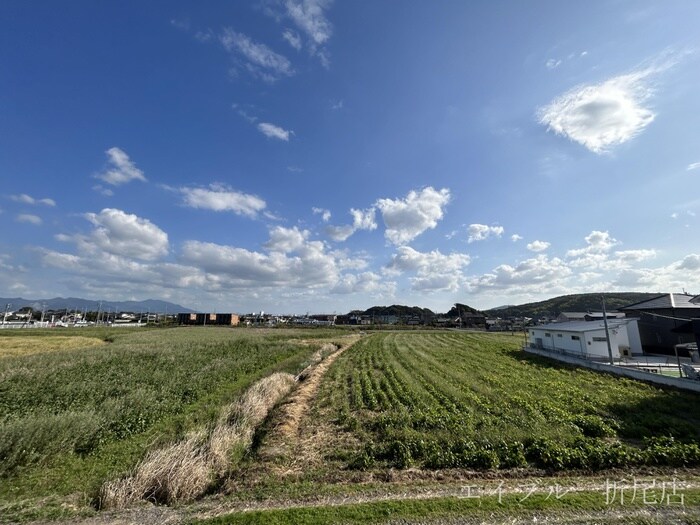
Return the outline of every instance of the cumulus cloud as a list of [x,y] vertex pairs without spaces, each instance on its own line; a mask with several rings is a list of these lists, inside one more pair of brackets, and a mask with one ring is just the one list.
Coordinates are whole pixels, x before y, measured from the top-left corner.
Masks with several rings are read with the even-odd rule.
[[650,68],[611,78],[599,84],[579,86],[564,94],[538,110],[538,121],[549,129],[574,141],[599,154],[607,151],[612,147],[628,141],[643,131],[655,119],[655,114],[647,105],[652,93],[648,78],[658,70]]
[[236,191],[222,184],[213,184],[206,188],[199,188],[183,187],[178,190],[183,196],[185,205],[189,207],[201,209],[206,209],[214,211],[230,211],[238,215],[254,218],[262,211],[266,209],[266,202],[257,196]]
[[491,226],[480,224],[470,224],[468,227],[468,243],[485,240],[492,236],[500,237],[504,232],[504,228],[500,226]]
[[373,230],[377,228],[377,224],[375,218],[375,209],[371,208],[364,210],[353,209],[349,210],[353,218],[352,225],[336,226],[327,225],[326,230],[327,235],[333,240],[338,242],[342,242],[346,240],[358,230]]
[[18,214],[16,217],[16,221],[22,223],[32,224],[37,226],[42,224],[42,220],[39,216],[31,214]]
[[270,231],[270,237],[268,241],[265,245],[266,249],[275,252],[287,253],[296,251],[303,247],[309,235],[309,230],[300,230],[296,227],[288,228],[277,226]]
[[373,272],[364,272],[359,274],[347,274],[342,276],[330,291],[333,294],[341,294],[368,293],[374,296],[383,297],[390,297],[394,296],[396,289],[396,283],[392,281],[386,281],[379,275]]
[[262,122],[257,125],[257,129],[266,136],[270,138],[273,138],[285,141],[288,141],[290,136],[294,134],[294,132],[290,130],[286,130],[276,125],[270,123]]
[[526,245],[527,249],[534,252],[540,252],[544,251],[550,247],[551,243],[544,241],[536,240]]
[[443,218],[444,213],[443,208],[450,202],[450,193],[448,189],[436,190],[430,186],[418,192],[414,191],[409,192],[405,199],[379,199],[376,204],[382,215],[383,221],[386,227],[385,236],[390,242],[396,245],[401,245],[411,241],[427,230],[435,228],[439,220]]
[[133,180],[139,180],[143,182],[147,180],[141,170],[137,168],[124,151],[117,147],[112,147],[106,151],[108,158],[108,163],[110,167],[103,172],[94,176],[110,185],[117,186],[128,183]]
[[656,250],[652,249],[637,249],[639,250],[634,250],[616,251],[614,255],[619,260],[624,262],[633,263],[639,262],[648,259],[656,257]]
[[11,200],[24,204],[33,205],[40,205],[38,204],[54,207],[56,206],[56,202],[52,199],[48,198],[36,199],[26,194],[21,194],[19,195],[14,195],[10,196]]
[[99,214],[89,213],[84,216],[96,227],[89,237],[78,237],[79,243],[84,247],[91,245],[105,252],[115,255],[148,261],[152,261],[167,255],[169,247],[168,237],[166,233],[148,220],[117,209],[105,208]]
[[516,242],[523,239],[524,238],[520,235],[518,234],[514,234],[512,235],[511,236],[511,240],[512,242]]
[[585,237],[586,246],[582,248],[573,249],[566,252],[566,257],[572,259],[568,262],[572,267],[593,268],[601,268],[610,264],[609,251],[615,246],[620,243],[610,235],[608,231],[594,231]]
[[331,217],[331,213],[329,210],[321,208],[314,207],[313,206],[312,211],[314,215],[319,214],[321,215],[323,222],[327,222],[329,221]]
[[420,252],[408,246],[399,246],[387,268],[389,275],[396,275],[406,272],[414,272],[414,276],[410,278],[412,289],[418,291],[454,291],[460,288],[465,282],[463,271],[471,262],[470,256],[466,254],[454,253],[447,255],[443,254],[438,250],[427,252]]
[[237,32],[230,28],[226,28],[220,38],[221,44],[232,56],[242,61],[243,67],[253,75],[267,82],[273,83],[281,78],[293,76],[295,72],[289,60],[282,55],[275,52],[264,44],[252,41],[247,35]]
[[572,271],[563,260],[555,257],[550,259],[545,255],[540,255],[536,257],[522,261],[514,266],[506,264],[500,265],[491,272],[475,278],[469,283],[473,290],[494,289],[503,289],[515,286],[536,288],[542,291],[561,285],[564,279],[571,275]]
[[683,258],[683,260],[678,263],[678,269],[689,270],[693,271],[700,270],[700,255],[696,254],[689,254]]

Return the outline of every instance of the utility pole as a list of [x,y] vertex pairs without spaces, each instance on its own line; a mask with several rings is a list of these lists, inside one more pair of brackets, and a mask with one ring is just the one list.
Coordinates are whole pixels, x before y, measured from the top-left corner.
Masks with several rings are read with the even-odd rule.
[[607,346],[610,363],[610,365],[614,365],[614,361],[612,351],[608,326],[606,308],[604,295],[605,294],[601,295],[602,299],[602,303],[605,329]]
[[11,305],[11,303],[7,303],[5,309],[3,320],[3,327],[6,323],[6,320],[9,308]]

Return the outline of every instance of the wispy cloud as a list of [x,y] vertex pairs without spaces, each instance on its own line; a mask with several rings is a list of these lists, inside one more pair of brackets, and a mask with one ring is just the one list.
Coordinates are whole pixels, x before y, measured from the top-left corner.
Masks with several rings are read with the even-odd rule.
[[142,171],[136,167],[129,157],[124,151],[117,147],[112,147],[106,151],[108,158],[108,163],[110,167],[105,171],[94,176],[110,185],[117,186],[128,183],[133,180],[139,180],[143,182],[147,180]]
[[283,37],[294,49],[298,51],[301,49],[302,45],[301,37],[297,32],[290,29],[286,29],[283,33]]
[[266,136],[270,138],[273,138],[285,141],[288,141],[290,136],[294,134],[294,132],[290,130],[286,130],[279,126],[266,122],[262,122],[257,125],[257,129]]
[[10,196],[11,200],[15,201],[20,203],[32,205],[40,205],[38,204],[54,207],[56,206],[56,202],[53,199],[47,198],[36,199],[26,194],[22,194],[18,195],[14,195]]
[[220,38],[221,43],[227,51],[237,58],[243,61],[243,65],[251,74],[268,82],[272,83],[284,77],[292,76],[295,72],[290,61],[282,55],[277,53],[264,44],[255,42],[245,34],[239,33],[230,28],[226,28]]
[[696,163],[692,163],[687,166],[687,171],[690,171],[695,170],[700,168],[700,162],[694,162]]
[[561,65],[562,61],[558,59],[550,58],[545,62],[545,66],[550,70],[555,69]]
[[652,78],[676,63],[671,59],[659,65],[654,65],[606,80],[598,84],[578,86],[538,110],[537,115],[539,122],[556,133],[564,136],[584,146],[594,153],[604,153],[614,146],[627,142],[643,131],[654,120],[656,115],[649,106],[648,102],[653,93]]
[[326,46],[333,33],[333,27],[326,13],[332,3],[332,0],[282,0],[277,7],[269,6],[265,9],[266,13],[272,16],[279,22],[283,20],[291,21],[301,34],[288,28],[284,30],[282,36],[294,49],[299,50],[303,46],[302,35],[306,40],[306,47],[310,55],[317,57],[323,66],[328,68],[330,64],[330,54]]
[[468,225],[468,243],[486,240],[488,238],[492,236],[499,237],[504,233],[504,228],[501,226],[490,226],[476,223]]
[[39,216],[31,214],[18,214],[16,217],[16,221],[22,223],[26,223],[36,225],[41,225],[43,221]]
[[185,205],[189,207],[201,209],[206,209],[214,211],[230,211],[238,215],[254,218],[266,208],[266,202],[257,196],[236,191],[222,184],[213,184],[206,188],[199,188],[183,187],[178,190],[183,196]]

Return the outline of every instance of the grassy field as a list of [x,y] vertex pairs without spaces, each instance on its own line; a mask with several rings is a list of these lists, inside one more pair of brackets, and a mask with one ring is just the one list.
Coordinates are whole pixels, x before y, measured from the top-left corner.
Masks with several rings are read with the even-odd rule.
[[[72,507],[86,508],[104,481],[129,471],[148,450],[182,438],[191,429],[209,424],[219,416],[221,407],[235,400],[253,381],[277,371],[298,373],[318,346],[304,341],[329,335],[320,331],[253,331],[211,328],[203,329],[179,328],[167,330],[129,331],[80,330],[35,332],[3,331],[0,335],[0,347],[23,348],[22,354],[0,358],[0,516],[32,514],[40,501],[50,516],[53,509],[60,514],[68,496]],[[91,345],[77,350],[74,343],[79,339],[81,343],[92,341]]]
[[494,469],[535,468],[557,471],[574,469],[590,471],[646,465],[679,467],[700,465],[700,406],[694,394],[666,391],[637,382],[560,365],[519,352],[521,340],[515,337],[452,332],[380,333],[363,340],[349,353],[343,354],[329,374],[319,402],[331,408],[324,413],[333,418],[340,430],[353,434],[360,449],[335,452],[337,457],[348,456],[351,468],[366,469],[377,465],[395,467]]
[[[588,515],[596,523],[700,523],[700,407],[695,396],[576,368],[521,353],[519,336],[451,331],[384,331],[362,336],[352,347],[345,330],[252,330],[209,327],[142,330],[8,331],[0,334],[0,347],[22,349],[0,359],[0,522],[70,518],[111,514],[94,508],[111,489],[112,508],[120,509],[119,490],[136,488],[136,499],[125,498],[127,505],[144,498],[168,504],[111,511],[131,522],[194,523],[206,516],[218,516],[211,523],[372,523],[388,521],[446,523],[468,514],[474,523],[528,521],[541,515],[553,522],[587,523],[576,518]],[[609,477],[652,486],[658,480],[682,479],[684,507],[636,505],[606,504],[602,488]],[[162,479],[142,472],[168,464],[166,484],[179,475],[199,484],[191,492],[158,494]],[[484,488],[483,497],[471,498],[469,486]],[[565,497],[552,496],[554,487],[570,487]],[[292,377],[311,363],[297,384]],[[528,498],[528,484],[539,487]]]

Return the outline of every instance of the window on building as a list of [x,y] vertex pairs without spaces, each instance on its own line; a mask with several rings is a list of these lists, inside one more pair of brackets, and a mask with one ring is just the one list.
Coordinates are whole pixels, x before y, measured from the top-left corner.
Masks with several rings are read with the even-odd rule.
[[543,334],[546,336],[544,337],[551,337],[551,335],[552,334],[548,333]]
[[571,338],[573,340],[578,340],[576,341],[580,340],[580,337],[575,335],[572,335]]
[[558,339],[559,338],[561,338],[564,336],[561,334],[557,334]]
[[591,339],[595,342],[605,342],[608,340],[604,337],[594,337]]

